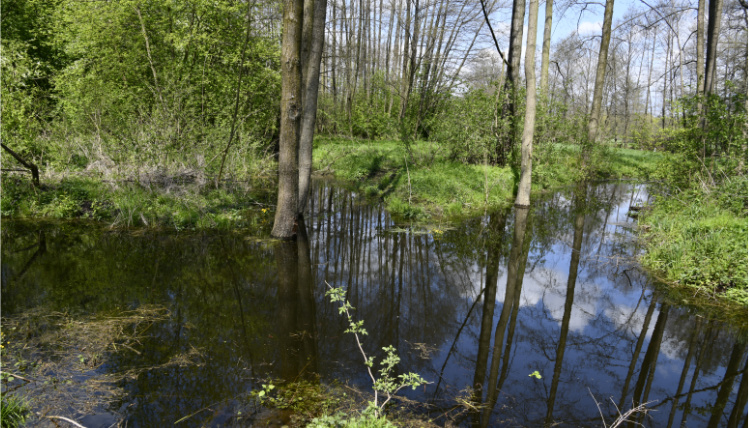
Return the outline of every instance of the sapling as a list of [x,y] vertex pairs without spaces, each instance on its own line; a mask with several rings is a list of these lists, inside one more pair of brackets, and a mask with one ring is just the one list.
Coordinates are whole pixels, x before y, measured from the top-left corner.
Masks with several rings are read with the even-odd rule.
[[[380,417],[387,403],[402,389],[409,386],[414,390],[419,386],[429,383],[422,378],[419,374],[411,372],[399,375],[396,377],[392,375],[393,368],[401,361],[394,346],[389,346],[382,348],[386,354],[385,358],[380,362],[379,378],[376,378],[373,372],[374,362],[374,357],[369,357],[364,350],[359,335],[368,335],[367,331],[363,326],[363,321],[354,321],[351,313],[355,308],[345,299],[345,290],[341,288],[335,288],[326,282],[329,289],[326,293],[332,303],[340,303],[339,314],[346,315],[349,326],[345,331],[354,335],[358,349],[363,358],[369,376],[373,383],[374,400],[370,403],[376,417]],[[380,404],[380,394],[386,397]]]

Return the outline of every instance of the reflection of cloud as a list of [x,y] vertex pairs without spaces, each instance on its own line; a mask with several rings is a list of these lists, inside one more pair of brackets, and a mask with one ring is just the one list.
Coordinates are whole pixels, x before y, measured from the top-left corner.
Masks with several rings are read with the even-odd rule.
[[584,22],[580,23],[577,30],[579,34],[583,35],[597,33],[602,33],[602,21],[597,21],[595,22]]

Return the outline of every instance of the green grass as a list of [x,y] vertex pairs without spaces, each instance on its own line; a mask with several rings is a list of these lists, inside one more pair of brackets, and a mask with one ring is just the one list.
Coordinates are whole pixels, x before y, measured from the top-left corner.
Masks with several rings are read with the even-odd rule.
[[[486,209],[512,203],[517,172],[508,166],[502,168],[491,166],[462,164],[449,159],[448,154],[438,143],[420,141],[412,144],[413,162],[403,143],[396,141],[363,141],[352,139],[319,137],[315,140],[314,167],[317,173],[333,175],[367,196],[380,198],[384,200],[390,212],[400,219],[432,221],[439,219],[473,215]],[[537,192],[567,186],[583,178],[580,162],[580,150],[577,145],[549,144],[535,148],[533,171],[533,190]],[[625,149],[601,148],[594,153],[595,168],[591,171],[595,178],[647,178],[656,165],[662,154]]]
[[746,307],[747,303],[747,238],[746,177],[738,177],[712,189],[695,188],[686,190],[666,198],[658,198],[650,211],[646,212],[640,220],[647,251],[641,258],[641,263],[668,284],[689,289],[691,293],[711,297],[720,297]]
[[0,428],[14,428],[23,426],[30,411],[28,403],[20,397],[6,393],[2,393],[0,407]]
[[225,185],[216,190],[211,184],[197,184],[166,186],[148,186],[137,183],[104,183],[99,178],[83,177],[70,177],[57,180],[46,180],[40,189],[35,189],[25,179],[3,176],[2,181],[2,196],[0,200],[1,215],[18,218],[90,219],[108,223],[113,227],[138,227],[142,226],[173,229],[248,228],[261,232],[268,228],[273,218],[269,208],[273,195],[268,189],[273,187],[259,181],[252,185]]

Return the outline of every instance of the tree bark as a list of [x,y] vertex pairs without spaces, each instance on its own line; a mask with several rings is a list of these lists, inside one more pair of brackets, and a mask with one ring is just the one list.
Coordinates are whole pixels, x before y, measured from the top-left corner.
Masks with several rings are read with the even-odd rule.
[[715,86],[715,75],[717,59],[717,49],[718,39],[720,35],[720,24],[723,5],[723,0],[710,0],[709,4],[707,36],[707,51],[705,65],[705,83],[704,87],[705,95],[713,93]]
[[[704,95],[704,89],[705,79],[704,68],[705,58],[704,54],[705,46],[705,6],[706,0],[698,0],[697,24],[696,45],[696,63],[697,85],[697,95],[700,96]],[[702,105],[700,101],[697,107],[698,112],[702,110]]]
[[542,52],[542,60],[540,82],[540,92],[542,97],[544,98],[548,96],[548,78],[549,70],[550,48],[550,41],[552,25],[553,5],[553,0],[546,0],[545,11],[545,19]]
[[591,145],[595,143],[598,132],[603,92],[608,56],[608,51],[611,35],[611,29],[614,5],[614,0],[607,0],[606,2],[602,32],[602,38],[599,52],[598,61],[592,106],[588,126],[588,130],[587,141],[583,148],[583,167],[588,166]]
[[312,154],[314,131],[316,120],[317,104],[319,85],[320,67],[325,35],[325,22],[327,10],[327,0],[306,0],[306,3],[314,3],[310,10],[313,16],[309,18],[311,22],[309,33],[309,40],[304,40],[304,43],[309,45],[309,51],[305,59],[303,74],[303,113],[301,121],[299,148],[299,193],[297,213],[301,214],[306,206],[309,192],[312,162]]
[[532,167],[532,150],[535,126],[536,108],[536,89],[535,66],[536,38],[538,19],[538,0],[529,0],[529,9],[528,28],[525,63],[526,85],[526,106],[523,135],[521,146],[521,173],[518,188],[518,192],[515,204],[517,206],[526,207],[530,206],[531,177]]
[[299,145],[299,126],[301,118],[302,104],[302,77],[300,59],[303,18],[303,0],[284,0],[283,15],[283,28],[281,58],[281,75],[282,79],[280,133],[278,171],[279,176],[277,205],[272,232],[272,236],[282,239],[288,239],[293,238],[296,232],[295,225],[297,214],[299,179],[298,149]]

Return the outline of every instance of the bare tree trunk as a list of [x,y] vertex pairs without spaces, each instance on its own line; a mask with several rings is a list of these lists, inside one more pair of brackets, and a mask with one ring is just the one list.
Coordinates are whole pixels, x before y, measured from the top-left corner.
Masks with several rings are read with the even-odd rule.
[[535,126],[536,108],[536,89],[535,66],[536,38],[538,19],[538,0],[529,0],[529,9],[528,28],[525,63],[526,85],[526,106],[523,135],[521,149],[521,173],[515,205],[522,207],[530,207],[530,202],[532,160],[532,149]]
[[587,141],[583,148],[583,167],[588,166],[590,153],[591,145],[595,143],[597,137],[600,117],[602,99],[608,56],[608,51],[611,35],[611,29],[614,5],[614,0],[607,0],[606,2],[602,32],[602,39],[599,52],[598,61],[592,106],[588,126],[588,130]]
[[303,0],[284,0],[283,15],[283,27],[281,61],[282,88],[281,101],[280,147],[278,167],[279,171],[278,196],[273,228],[271,233],[275,238],[288,239],[295,235],[295,222],[297,215],[299,180],[298,149],[299,143],[299,128],[302,106],[302,76],[300,60],[302,30],[303,20]]
[[648,73],[648,82],[646,94],[645,115],[648,120],[648,127],[650,127],[651,121],[652,116],[649,108],[650,104],[652,79],[652,72],[654,67],[654,63],[656,43],[656,36],[654,31],[652,47],[650,58],[650,67]]
[[320,68],[325,32],[325,22],[327,10],[327,0],[306,0],[306,3],[314,3],[313,7],[309,8],[312,15],[309,33],[310,39],[302,41],[309,46],[309,51],[304,64],[303,113],[301,124],[299,148],[299,195],[297,213],[302,214],[306,205],[309,192],[312,162],[312,150],[317,108]]
[[[697,24],[696,47],[696,64],[697,86],[697,94],[701,97],[704,93],[704,86],[705,80],[704,67],[705,58],[704,54],[705,46],[705,4],[706,0],[698,0]],[[700,102],[697,107],[698,111],[702,111],[702,106]]]
[[332,15],[333,24],[332,27],[332,46],[330,50],[331,54],[331,90],[333,98],[332,104],[335,109],[337,102],[337,94],[336,71],[336,63],[338,59],[337,54],[336,46],[337,38],[336,30],[337,16],[336,1],[335,0],[331,3],[333,8]]
[[[396,81],[398,81],[401,68],[401,61],[405,60],[404,55],[404,51],[401,50],[401,34],[403,34],[407,44],[407,39],[405,36],[405,31],[401,33],[400,29],[402,24],[403,0],[398,0],[397,24],[396,27],[395,50],[393,55],[395,60],[393,71]],[[396,96],[392,96],[388,108],[388,115],[391,115],[394,102]],[[396,85],[401,82],[399,82],[393,85],[395,93],[398,93],[399,89]]]
[[542,52],[542,60],[540,82],[540,92],[542,97],[544,98],[548,96],[548,80],[549,68],[550,46],[550,42],[553,13],[553,0],[546,0],[545,17]]
[[705,64],[705,87],[704,85],[705,94],[710,94],[714,92],[715,86],[715,81],[717,57],[717,46],[720,33],[721,17],[723,5],[723,0],[710,0],[709,5],[709,10],[707,34],[707,54]]
[[391,0],[390,5],[390,14],[388,26],[387,44],[386,48],[384,65],[385,69],[385,74],[384,78],[385,88],[384,111],[389,115],[390,105],[390,100],[392,96],[390,89],[391,54],[393,30],[393,26],[395,18],[395,5],[394,0]]

